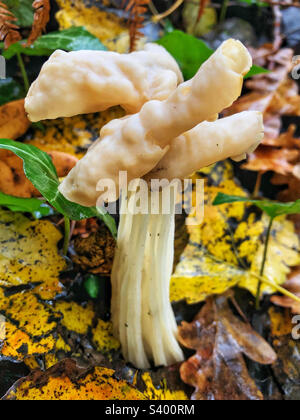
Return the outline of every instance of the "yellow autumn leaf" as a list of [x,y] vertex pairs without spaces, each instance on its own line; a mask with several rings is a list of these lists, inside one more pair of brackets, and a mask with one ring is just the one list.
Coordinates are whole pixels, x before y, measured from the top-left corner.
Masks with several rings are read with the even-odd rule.
[[72,331],[82,335],[87,334],[88,330],[92,325],[93,319],[95,315],[92,303],[90,302],[85,308],[76,303],[72,302],[59,301],[55,303],[54,308],[55,312],[62,314],[62,319],[61,324],[70,331]]
[[122,19],[115,14],[104,11],[95,6],[87,7],[82,0],[58,0],[57,2],[60,10],[56,13],[56,18],[59,24],[61,30],[69,28],[73,26],[83,26],[91,33],[95,36],[107,47],[112,50],[122,53],[127,52],[129,47],[129,38],[128,27],[124,19]]
[[112,323],[103,321],[104,320],[99,319],[96,326],[92,331],[93,337],[93,342],[96,347],[96,349],[102,353],[106,353],[120,349],[120,344],[118,340],[114,338],[113,333]]
[[18,382],[13,389],[9,391],[5,399],[10,400],[109,400],[141,400],[145,399],[144,395],[125,381],[116,378],[112,369],[108,369],[104,367],[96,367],[85,371],[77,367],[75,362],[71,360],[66,360],[54,366],[45,372],[33,372],[26,378]]
[[[184,298],[188,303],[194,303],[202,301],[212,294],[222,294],[228,289],[236,285],[248,289],[252,294],[256,293],[264,246],[264,237],[268,224],[268,217],[252,206],[245,203],[233,203],[216,207],[211,204],[219,192],[232,195],[247,196],[247,193],[235,182],[231,164],[227,162],[217,164],[202,171],[197,176],[206,178],[207,182],[205,189],[205,215],[203,224],[189,228],[190,240],[186,248],[171,280],[171,301],[177,301]],[[295,233],[293,224],[283,217],[274,222],[265,273],[269,280],[278,284],[284,284],[291,267],[298,265],[300,261],[299,251],[300,247],[299,238]],[[275,289],[265,284],[262,289],[262,293],[274,293]]]
[[145,397],[150,400],[188,400],[186,393],[182,390],[169,390],[166,381],[162,381],[158,387],[154,386],[151,376],[150,372],[146,372],[142,374],[142,379],[146,387],[146,389],[144,392]]
[[82,115],[73,117],[47,121],[43,122],[45,132],[35,128],[32,135],[26,140],[29,144],[33,145],[46,152],[58,151],[70,154],[80,158],[83,156],[93,141],[97,139],[101,128],[110,121],[117,118],[123,117],[126,113],[119,107],[115,107],[100,113]]
[[0,210],[0,286],[7,288],[26,285],[31,287],[36,286],[36,293],[44,300],[53,298],[62,291],[62,287],[59,281],[59,275],[66,267],[66,263],[63,257],[59,256],[57,245],[62,236],[61,234],[50,221],[42,220],[32,221],[19,213],[13,213],[8,211]]

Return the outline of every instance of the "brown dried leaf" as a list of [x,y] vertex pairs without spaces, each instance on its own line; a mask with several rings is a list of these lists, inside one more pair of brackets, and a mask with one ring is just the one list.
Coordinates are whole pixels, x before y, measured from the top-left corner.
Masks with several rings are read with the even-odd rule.
[[276,354],[266,341],[253,330],[250,325],[243,322],[233,315],[228,303],[228,299],[225,295],[215,298],[210,298],[192,323],[183,323],[179,330],[179,339],[184,346],[197,351],[195,355],[181,365],[181,377],[184,382],[197,389],[191,398],[197,400],[262,400],[263,396],[250,377],[242,353],[252,360],[262,364],[273,364],[276,359]]
[[286,149],[284,148],[280,149],[271,147],[262,146],[254,152],[249,155],[249,158],[247,163],[243,165],[243,168],[254,171],[261,171],[265,172],[269,171],[273,171],[280,174],[285,175],[292,173],[295,165],[299,160],[300,154],[300,150],[294,149]]
[[251,92],[243,96],[234,103],[233,106],[226,111],[226,115],[231,115],[235,113],[247,110],[256,110],[261,111],[264,115],[265,133],[265,137],[260,148],[250,155],[249,161],[242,167],[249,170],[266,172],[270,170],[283,175],[287,175],[292,173],[299,174],[295,168],[300,161],[300,139],[294,138],[295,131],[295,127],[292,125],[286,133],[280,134],[282,124],[281,117],[285,115],[300,116],[300,100],[298,84],[289,77],[289,73],[292,67],[293,50],[285,48],[274,53],[272,44],[267,44],[257,50],[250,48],[255,64],[269,68],[272,72],[268,74],[259,75],[251,79],[246,82],[247,87]]
[[86,370],[79,368],[73,360],[67,359],[54,366],[45,372],[41,371],[34,371],[29,376],[18,381],[3,399],[10,400],[116,400],[141,400],[145,399],[142,393],[125,381],[117,379],[113,370],[102,367],[97,367]]
[[26,115],[24,104],[24,99],[20,99],[6,104],[0,107],[0,138],[16,139],[26,133],[31,124]]
[[8,9],[7,5],[0,1],[0,40],[4,42],[4,47],[7,48],[14,43],[22,39],[20,34],[18,31],[19,27],[14,23],[17,19]]
[[33,26],[27,42],[27,46],[31,46],[34,42],[42,33],[45,30],[46,26],[50,19],[50,1],[48,0],[35,0],[33,4],[33,8],[35,9],[34,20]]
[[[0,191],[6,194],[24,198],[39,197],[40,193],[26,177],[23,168],[23,161],[16,155],[9,151],[0,150],[0,169],[1,173],[0,182]],[[77,158],[68,154],[60,152],[49,152],[49,154],[52,158],[54,164],[60,177],[66,176],[69,172],[77,163]]]
[[[299,297],[300,297],[300,267],[298,267],[292,271],[288,277],[288,281],[285,283],[283,287],[284,287],[289,291]],[[300,314],[300,303],[288,297],[284,296],[272,296],[271,301],[276,305],[291,309],[292,313],[296,314]]]

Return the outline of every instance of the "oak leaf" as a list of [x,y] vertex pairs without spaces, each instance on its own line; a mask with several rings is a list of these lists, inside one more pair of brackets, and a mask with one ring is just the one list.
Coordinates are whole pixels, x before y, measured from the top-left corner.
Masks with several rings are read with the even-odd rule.
[[[300,297],[300,267],[298,267],[293,270],[288,277],[288,278],[287,282],[282,286],[285,288],[290,292],[294,294],[299,297]],[[271,299],[272,303],[282,307],[289,308],[291,309],[292,313],[297,314],[295,315],[300,314],[300,303],[288,297],[284,296],[272,296]]]
[[282,116],[300,116],[300,101],[299,88],[296,82],[289,77],[289,74],[292,69],[293,50],[286,48],[274,52],[272,45],[267,44],[256,50],[251,48],[251,51],[255,64],[264,66],[270,69],[271,73],[256,76],[245,83],[250,92],[237,100],[232,107],[225,111],[226,115],[247,110],[257,110],[262,112],[264,116],[265,133],[265,137],[260,147],[255,152],[251,153],[247,163],[243,165],[244,169],[263,172],[270,171],[281,174],[293,174],[300,177],[300,175],[295,168],[300,162],[300,139],[294,138],[295,131],[295,127],[291,126],[286,133],[280,134],[282,126]]
[[266,365],[274,363],[276,359],[276,354],[266,341],[254,331],[250,325],[243,322],[231,312],[226,296],[220,296],[215,299],[210,298],[192,323],[182,323],[179,329],[179,341],[186,347],[198,352],[182,364],[180,371],[182,380],[196,389],[192,397],[195,400],[262,400],[263,396],[249,375],[243,354],[255,362]]

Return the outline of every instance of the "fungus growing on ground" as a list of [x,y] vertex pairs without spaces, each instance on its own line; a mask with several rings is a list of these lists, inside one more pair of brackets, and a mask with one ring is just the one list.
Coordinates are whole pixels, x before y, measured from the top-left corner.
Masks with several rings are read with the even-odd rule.
[[116,105],[120,105],[129,113],[138,112],[144,103],[152,99],[162,100],[167,98],[177,85],[183,81],[179,67],[171,55],[161,46],[154,44],[147,44],[144,50],[128,54],[121,54],[105,51],[84,51],[65,52],[58,49],[44,65],[38,78],[32,85],[28,93],[25,103],[26,110],[31,121],[38,121],[42,119],[52,119],[60,117],[68,117],[80,114],[102,111]]
[[[224,43],[199,70],[193,79],[174,88],[164,100],[150,100],[143,105],[138,113],[109,123],[101,130],[99,139],[61,184],[60,190],[69,200],[85,205],[96,205],[100,194],[96,187],[102,179],[110,179],[118,187],[120,171],[127,171],[128,181],[143,177],[149,182],[154,179],[167,179],[182,178],[203,167],[229,157],[239,160],[258,146],[263,136],[263,123],[261,114],[257,112],[246,112],[216,121],[218,113],[233,103],[241,93],[243,77],[250,69],[252,61],[247,49],[238,41],[230,40]],[[176,198],[172,193],[167,213],[159,204],[157,214],[151,214],[149,200],[146,214],[130,212],[130,202],[136,200],[136,192],[123,191],[120,223],[112,276],[112,318],[115,336],[119,338],[125,359],[140,368],[148,368],[153,361],[156,366],[167,365],[183,360],[183,353],[177,341],[177,327],[169,296],[169,289],[174,257],[175,206]],[[39,92],[38,87],[31,100],[38,107],[35,97]],[[163,191],[158,191],[158,201],[162,200]],[[107,84],[109,92],[104,97],[110,96],[111,86]],[[124,95],[120,94],[119,103],[123,100]],[[31,115],[35,115],[35,109],[31,109]],[[135,106],[140,106],[140,98]],[[58,105],[56,113],[61,111]],[[116,94],[115,103],[119,100]],[[94,107],[95,99],[91,98]]]

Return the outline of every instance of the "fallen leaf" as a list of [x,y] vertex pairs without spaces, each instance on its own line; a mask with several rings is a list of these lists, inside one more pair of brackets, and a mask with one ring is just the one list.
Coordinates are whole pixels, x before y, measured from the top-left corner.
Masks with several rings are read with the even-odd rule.
[[8,290],[13,287],[19,287],[26,286],[32,288],[34,287],[37,294],[43,299],[51,299],[62,292],[62,286],[59,280],[59,275],[66,267],[66,263],[63,257],[59,256],[57,245],[63,236],[58,230],[50,221],[44,220],[40,220],[32,221],[26,217],[19,213],[12,213],[8,211],[0,210],[0,273],[1,277],[0,282],[0,286]]
[[[12,152],[3,150],[0,149],[0,168],[2,175],[0,179],[0,191],[6,194],[24,198],[39,197],[40,193],[27,178],[23,169],[23,161]],[[78,160],[75,156],[66,153],[55,151],[47,153],[51,156],[59,177],[65,177],[76,164]]]
[[107,47],[111,50],[123,53],[128,51],[130,39],[129,38],[128,28],[125,19],[120,17],[117,13],[112,13],[112,9],[106,11],[99,8],[95,5],[87,7],[85,3],[81,0],[58,0],[57,3],[60,10],[55,14],[61,30],[67,29],[73,26],[84,26],[88,31],[94,35]]
[[125,381],[116,378],[112,369],[108,369],[104,367],[97,367],[86,370],[78,368],[73,360],[65,360],[54,366],[45,372],[40,371],[36,371],[32,373],[27,377],[17,382],[8,392],[4,399],[9,400],[141,400],[145,399],[144,395]]
[[276,359],[276,354],[266,341],[261,337],[247,324],[241,321],[233,315],[228,304],[227,297],[221,296],[216,299],[210,298],[192,324],[182,323],[179,329],[179,340],[185,347],[198,351],[195,355],[182,364],[180,371],[182,380],[197,389],[191,399],[198,400],[262,400],[263,396],[248,373],[243,354],[255,362],[266,365],[274,363]]
[[272,367],[273,373],[284,395],[284,400],[300,400],[300,383],[299,379],[300,375],[300,341],[292,338],[292,328],[294,327],[292,323],[292,317],[286,309],[276,308],[271,308],[270,312],[271,330],[271,338],[272,345],[276,352],[278,357],[276,362]]
[[27,42],[27,46],[28,46],[32,45],[37,38],[42,34],[46,27],[46,26],[50,19],[50,1],[48,0],[35,0],[32,5],[34,9],[34,19],[30,35]]
[[13,101],[5,104],[0,107],[0,138],[16,139],[22,136],[27,131],[31,124],[27,117],[24,106],[24,98],[19,100]]
[[59,177],[66,177],[71,170],[75,166],[78,161],[76,157],[71,155],[67,153],[56,151],[50,151],[48,153],[51,158],[56,169],[57,173]]
[[57,325],[57,320],[51,310],[43,303],[39,302],[38,298],[30,291],[26,291],[22,293],[17,293],[6,297],[3,289],[0,289],[0,312],[5,320],[5,335],[0,352],[0,359],[3,358],[16,361],[22,361],[27,358],[38,355],[46,354],[52,351],[55,347],[55,332]]
[[44,130],[42,132],[39,128],[35,128],[26,136],[26,142],[37,147],[46,152],[63,152],[80,158],[84,156],[90,146],[98,137],[101,128],[110,121],[114,119],[123,117],[125,115],[123,110],[119,107],[115,107],[100,113],[77,116],[69,118],[62,118],[43,122]]
[[16,24],[17,18],[9,11],[7,6],[4,2],[0,2],[0,40],[5,42],[4,43],[5,48],[7,48],[12,44],[17,41],[21,40],[21,36],[18,31],[19,27]]
[[274,147],[261,146],[254,152],[249,155],[248,162],[242,166],[244,167],[242,168],[254,171],[260,171],[264,172],[271,171],[275,172],[279,174],[286,175],[293,173],[294,168],[296,163],[298,164],[300,156],[300,149],[292,149],[283,148],[279,149]]
[[[189,227],[190,240],[171,279],[171,300],[176,301],[184,299],[190,304],[202,301],[212,294],[222,294],[228,289],[236,285],[245,288],[255,296],[258,282],[257,277],[260,271],[264,247],[264,238],[270,220],[253,206],[243,203],[234,203],[216,207],[212,205],[218,193],[222,193],[247,197],[247,192],[241,188],[234,178],[231,163],[219,163],[201,172],[196,176],[201,178],[206,177],[204,219],[200,225]],[[265,272],[268,279],[277,284],[283,284],[286,280],[292,266],[298,266],[300,259],[299,252],[300,244],[299,239],[295,233],[293,224],[284,217],[280,217],[274,222]],[[262,293],[273,293],[277,290],[264,284]]]
[[169,400],[167,401],[174,400],[180,401],[188,400],[186,393],[182,390],[170,390],[167,385],[167,381],[161,381],[159,386],[155,386],[152,379],[151,375],[148,371],[142,374],[142,379],[146,387],[144,394],[148,400],[154,400]]
[[[289,274],[287,282],[283,285],[283,287],[292,293],[299,297],[300,297],[300,267],[297,267]],[[292,313],[296,314],[300,314],[300,303],[288,297],[284,296],[272,296],[271,299],[272,303],[276,304],[276,305],[291,309]]]
[[282,116],[286,115],[293,116],[300,116],[300,101],[299,88],[296,82],[290,78],[289,74],[292,69],[293,50],[285,48],[274,53],[273,46],[268,44],[259,48],[258,50],[250,49],[254,60],[255,64],[262,65],[272,70],[270,73],[259,75],[246,82],[246,86],[251,92],[238,99],[225,113],[227,115],[247,110],[256,110],[262,112],[264,116],[265,136],[261,146],[254,152],[250,154],[248,162],[242,166],[245,169],[264,172],[269,171],[285,175],[293,174],[300,177],[300,172],[294,170],[300,162],[300,139],[294,137],[295,131],[295,127],[291,126],[286,133],[280,134],[282,126]]

